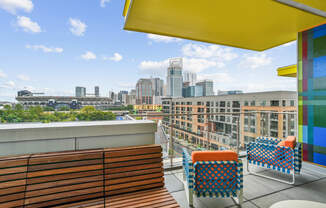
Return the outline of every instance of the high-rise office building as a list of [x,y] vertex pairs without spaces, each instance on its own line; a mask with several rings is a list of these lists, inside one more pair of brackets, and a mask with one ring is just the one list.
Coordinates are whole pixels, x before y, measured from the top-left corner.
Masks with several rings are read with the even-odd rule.
[[75,89],[75,96],[78,97],[86,97],[86,88],[84,87],[77,86]]
[[197,85],[195,87],[195,97],[197,97],[204,96],[203,91],[203,86]]
[[196,86],[202,86],[203,88],[203,96],[210,96],[214,95],[213,85],[213,81],[211,80],[204,80],[199,82],[198,83],[197,81]]
[[99,88],[99,86],[95,86],[94,89],[95,98],[96,97],[100,97]]
[[183,74],[183,82],[189,82],[190,87],[191,86],[195,86],[197,81],[197,75],[198,74],[187,71],[185,71]]
[[164,83],[162,79],[158,78],[151,78],[153,91],[153,95],[156,96],[163,96],[163,89]]
[[152,83],[151,79],[139,79],[136,85],[136,104],[140,105],[143,104],[153,104],[153,90]]
[[182,97],[183,78],[182,73],[182,58],[174,58],[169,60],[169,66],[167,72],[167,96],[172,97]]
[[123,103],[123,94],[128,95],[128,91],[123,90],[119,92],[118,95],[118,101],[121,103]]

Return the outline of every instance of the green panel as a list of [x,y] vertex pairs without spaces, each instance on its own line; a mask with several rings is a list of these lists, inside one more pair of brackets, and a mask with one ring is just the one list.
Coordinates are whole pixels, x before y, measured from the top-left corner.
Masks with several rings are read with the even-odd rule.
[[302,73],[302,61],[298,61],[297,70],[298,77],[299,81],[302,81],[303,78]]
[[302,116],[303,109],[302,102],[303,104],[302,100],[302,96],[299,96],[298,99],[299,103],[298,101],[298,113],[299,111],[298,118],[298,124],[301,125],[303,124],[303,114]]
[[313,90],[326,90],[326,77],[318,77],[320,78],[315,78],[313,82]]
[[314,39],[314,47],[313,54],[314,52],[314,57],[326,56],[326,36],[324,36]]
[[313,107],[314,109],[314,126],[321,127],[326,127],[326,106],[321,105],[317,105]]
[[299,130],[298,135],[298,140],[301,144],[302,143],[303,133],[302,125],[299,125],[299,129],[297,130]]
[[297,46],[298,48],[298,62],[301,62],[302,64],[302,32],[301,32],[299,33],[298,34],[298,42]]
[[315,145],[314,148],[314,152],[316,152],[322,154],[326,154],[326,147],[322,147],[322,146]]
[[298,83],[298,92],[302,92],[302,88],[303,90],[302,85],[302,80],[299,80]]

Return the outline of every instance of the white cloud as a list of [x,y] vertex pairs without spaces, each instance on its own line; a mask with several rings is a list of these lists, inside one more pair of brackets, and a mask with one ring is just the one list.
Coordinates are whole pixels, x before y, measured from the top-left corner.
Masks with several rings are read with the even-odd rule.
[[[192,72],[197,73],[201,72],[209,68],[214,67],[219,68],[224,67],[224,64],[219,62],[207,60],[208,59],[188,58],[183,58],[183,68],[184,70]],[[142,73],[160,76],[165,76],[167,69],[169,65],[169,59],[165,59],[167,60],[159,61],[142,61],[139,66],[140,72]]]
[[91,51],[87,51],[87,52],[84,53],[86,54],[82,54],[81,57],[82,59],[87,60],[92,60],[96,59],[96,55],[92,52]]
[[147,34],[147,37],[152,40],[156,42],[162,42],[167,43],[174,42],[178,42],[182,41],[181,39],[172,37],[158,35],[152,34]]
[[17,14],[15,13],[19,10],[22,10],[26,12],[31,12],[33,9],[33,4],[31,0],[0,0],[0,8],[1,8],[12,14]]
[[30,81],[30,77],[26,75],[22,74],[20,74],[16,77],[19,77],[17,78],[23,81]]
[[70,30],[74,35],[79,36],[83,36],[86,30],[87,26],[85,23],[78,19],[76,19],[70,18],[69,21],[71,28],[70,26]]
[[231,75],[230,75],[227,73],[222,72],[220,73],[204,74],[199,74],[198,76],[198,80],[203,80],[207,79],[215,81],[213,82],[215,83],[229,83],[234,81],[234,80]]
[[6,78],[7,76],[1,69],[0,72],[0,78]]
[[255,69],[261,67],[267,66],[272,63],[272,58],[268,56],[264,53],[260,53],[262,54],[254,55],[245,55],[245,56],[244,60],[240,63],[241,66],[246,67],[253,69]]
[[105,5],[111,1],[109,0],[102,0],[100,2],[100,6],[103,8],[107,6]]
[[63,48],[52,47],[48,47],[43,45],[26,45],[26,48],[36,50],[41,50],[46,53],[61,53],[63,52]]
[[214,61],[211,61],[206,59],[188,58],[183,58],[183,69],[191,72],[198,73],[203,71],[207,69],[212,67],[216,67],[220,68],[224,66],[224,65],[225,64]]
[[16,85],[14,81],[7,81],[5,84],[6,87],[7,85],[7,88],[14,88]]
[[216,45],[212,45],[206,46],[205,45],[193,44],[190,43],[185,45],[182,48],[182,52],[184,56],[199,58],[205,58],[214,59],[222,61],[230,61],[238,57],[237,53],[232,52],[232,48],[227,48]]
[[149,74],[157,76],[164,76],[166,73],[167,68],[169,64],[169,60],[167,58],[166,60],[160,61],[142,61],[139,65],[140,72],[145,74]]
[[23,16],[17,16],[17,25],[23,29],[23,31],[28,32],[34,33],[38,33],[42,32],[41,28],[37,22],[33,22],[30,18]]
[[118,53],[114,53],[112,57],[103,57],[104,60],[111,60],[117,62],[121,61],[123,58],[123,56],[122,55]]

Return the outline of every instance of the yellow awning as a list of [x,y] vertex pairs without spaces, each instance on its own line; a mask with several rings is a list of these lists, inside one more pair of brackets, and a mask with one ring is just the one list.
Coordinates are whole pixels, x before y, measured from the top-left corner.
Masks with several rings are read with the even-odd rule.
[[[183,38],[224,45],[260,51],[264,50],[295,40],[298,32],[312,27],[319,24],[326,22],[326,18],[280,3],[274,0],[174,0],[127,0],[124,13],[127,14],[124,29],[129,30],[156,34]],[[326,12],[326,0],[297,0],[295,1]]]
[[297,65],[289,65],[291,66],[281,67],[277,69],[278,76],[291,77],[297,77]]

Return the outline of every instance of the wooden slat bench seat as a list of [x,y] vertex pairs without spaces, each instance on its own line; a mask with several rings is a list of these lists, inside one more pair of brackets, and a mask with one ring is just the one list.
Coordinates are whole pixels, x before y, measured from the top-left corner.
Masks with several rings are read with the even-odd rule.
[[13,157],[6,157],[0,158],[0,208],[17,207],[23,207],[24,203],[24,198],[26,181],[27,169],[28,160],[29,156]]
[[39,208],[46,207],[69,208],[101,208],[110,207],[114,208],[121,207],[167,207],[165,208],[179,207],[173,198],[164,187],[164,172],[162,166],[162,148],[158,145],[145,145],[147,146],[128,147],[104,149],[59,152],[40,154],[34,154],[15,157],[0,158],[0,208]]

